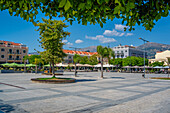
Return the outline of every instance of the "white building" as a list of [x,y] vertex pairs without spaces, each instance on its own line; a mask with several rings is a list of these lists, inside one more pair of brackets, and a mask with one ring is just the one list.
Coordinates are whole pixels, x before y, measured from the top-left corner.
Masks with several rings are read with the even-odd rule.
[[166,59],[170,57],[170,50],[165,50],[167,51],[160,51],[156,53],[155,58],[156,59],[149,59],[149,63],[151,64],[157,61],[160,62],[164,62],[164,65],[168,65],[168,59]]
[[[112,48],[115,53],[115,58],[125,58],[129,56],[131,56],[142,57],[143,59],[144,55],[144,51],[136,49],[134,46],[123,45],[125,46],[120,45]],[[145,52],[145,58],[147,58],[147,52]]]

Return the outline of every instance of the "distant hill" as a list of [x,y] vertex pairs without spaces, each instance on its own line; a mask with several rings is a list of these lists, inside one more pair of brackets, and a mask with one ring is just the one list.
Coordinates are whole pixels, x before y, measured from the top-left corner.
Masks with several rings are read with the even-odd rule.
[[137,45],[137,49],[144,50],[144,46],[145,48],[145,49],[148,54],[148,58],[151,59],[155,58],[155,56],[156,52],[161,51],[170,50],[170,45],[166,44],[155,43],[153,42],[149,42],[147,43],[144,45],[145,44],[138,46]]
[[27,54],[34,55],[41,55],[37,52],[31,52]]
[[82,48],[81,47],[81,51],[85,51],[96,52],[97,50],[97,46],[88,46],[90,47]]
[[[153,42],[149,42],[147,43],[144,45],[145,44],[138,46],[135,47],[140,50],[144,50],[144,46],[146,50],[146,51],[148,54],[148,58],[151,59],[155,58],[155,56],[156,52],[161,51],[170,50],[170,45],[166,44],[155,43]],[[82,48],[81,51],[85,51],[96,52],[97,50],[97,46],[88,46],[90,47]]]

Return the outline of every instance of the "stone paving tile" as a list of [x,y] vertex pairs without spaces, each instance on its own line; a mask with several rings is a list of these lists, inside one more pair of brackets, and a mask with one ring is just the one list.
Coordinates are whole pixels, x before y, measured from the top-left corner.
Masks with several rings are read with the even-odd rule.
[[129,92],[125,91],[113,90],[102,90],[104,91],[100,91],[88,93],[84,93],[84,95],[89,95],[93,97],[103,98],[112,100],[116,100],[115,101],[119,99],[125,98],[139,94],[141,93]]
[[120,84],[116,84],[104,83],[101,84],[100,82],[100,84],[98,83],[94,84],[91,84],[87,86],[91,86],[94,87],[92,86],[103,88],[112,87],[123,86]]
[[15,100],[22,99],[30,98],[37,97],[45,96],[49,95],[60,94],[60,93],[49,91],[41,89],[36,89],[38,90],[33,90],[25,91],[25,90],[17,92],[9,92],[5,93],[7,92],[2,92],[0,98],[1,99],[7,101]]
[[100,89],[95,87],[90,87],[90,88],[87,86],[75,86],[73,87],[64,87],[66,88],[61,87],[55,88],[50,88],[52,89],[61,90],[69,92],[74,92],[85,91],[89,90]]
[[170,105],[170,97],[168,98],[167,99],[168,95],[168,92],[169,94],[170,90],[164,90],[166,91],[157,92],[159,93],[149,95],[138,99],[132,100],[133,101],[129,100],[128,102],[125,102],[121,104],[107,108],[106,108],[102,110],[94,112],[97,113],[155,113],[155,111],[160,111],[156,113],[169,113],[170,109],[170,108],[165,109],[161,109],[164,107],[161,105],[166,105],[164,106]]
[[[58,112],[62,112],[70,110],[70,109],[83,108],[86,106],[89,107],[90,105],[94,105],[98,103],[99,101],[89,99],[75,96],[68,96],[64,97],[63,95],[63,97],[48,99],[35,101],[33,102],[23,102],[23,103],[18,105],[19,108],[25,109],[25,110],[30,112],[33,113],[37,113],[37,110],[39,113],[43,113],[52,112],[50,113]],[[50,112],[49,110],[50,108]]]
[[[151,112],[158,113],[168,113],[169,109],[170,101],[169,93],[170,94],[170,81],[161,80],[143,79],[140,74],[128,73],[108,73],[104,72],[105,79],[100,79],[100,72],[81,72],[83,73],[78,73],[79,77],[76,77],[77,81],[76,83],[64,84],[51,84],[33,83],[29,80],[32,78],[47,77],[49,76],[43,76],[39,74],[0,74],[0,82],[15,85],[26,88],[25,90],[14,87],[0,84],[0,113],[4,105],[8,105],[7,106],[6,110],[10,110],[14,113],[32,112],[35,113],[51,113],[58,112],[85,113],[97,112],[106,113],[125,113],[129,112],[134,113],[138,112],[151,113]],[[74,72],[65,72],[66,76],[60,76],[63,77],[74,77]],[[162,75],[147,74],[147,77],[156,76],[168,76],[161,74]]]
[[117,88],[119,91],[119,89],[123,89],[129,91],[127,90],[132,91],[146,92],[152,91],[160,88],[149,87],[145,87],[137,86],[127,86],[129,87]]

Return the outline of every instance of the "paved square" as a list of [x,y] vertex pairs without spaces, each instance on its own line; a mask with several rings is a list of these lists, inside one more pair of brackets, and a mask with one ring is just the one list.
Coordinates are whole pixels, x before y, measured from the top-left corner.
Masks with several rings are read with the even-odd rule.
[[[164,74],[147,74],[147,78],[143,79],[140,74],[128,73],[124,73],[104,72],[104,79],[100,78],[100,72],[78,72],[79,77],[76,77],[77,81],[76,83],[60,84],[52,84],[34,83],[30,81],[31,78],[48,77],[44,75],[38,74],[27,74],[23,73],[7,74],[0,74],[0,113],[12,112],[13,113],[59,113],[93,113],[91,112],[100,113],[152,113],[150,112],[159,113],[170,113],[170,81],[166,80],[157,80],[147,79],[150,77],[168,76]],[[74,78],[74,72],[65,72],[63,77],[70,77]]]

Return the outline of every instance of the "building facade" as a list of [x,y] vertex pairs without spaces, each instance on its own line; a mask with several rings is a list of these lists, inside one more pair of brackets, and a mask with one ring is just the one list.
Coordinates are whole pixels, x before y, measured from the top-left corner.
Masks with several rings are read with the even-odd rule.
[[67,50],[63,50],[63,52],[67,55],[64,59],[63,63],[70,64],[70,63],[74,63],[73,58],[74,55],[77,54],[81,56],[81,57],[86,56],[89,58],[91,56],[95,54],[97,54],[97,52],[89,52],[79,51]]
[[151,64],[157,61],[160,62],[164,62],[164,65],[168,65],[168,59],[166,59],[170,57],[170,50],[165,50],[167,51],[160,51],[156,53],[155,58],[156,59],[149,59],[149,63]]
[[28,52],[28,47],[25,47],[27,46],[20,43],[16,43],[8,41],[4,41],[0,40],[0,63],[22,63],[23,61],[24,56],[26,56]]
[[[112,48],[115,53],[115,58],[124,58],[134,56],[138,57],[142,57],[143,59],[144,55],[144,51],[136,49],[134,46],[123,45],[125,46],[120,45]],[[145,58],[147,58],[147,52],[145,52]]]

